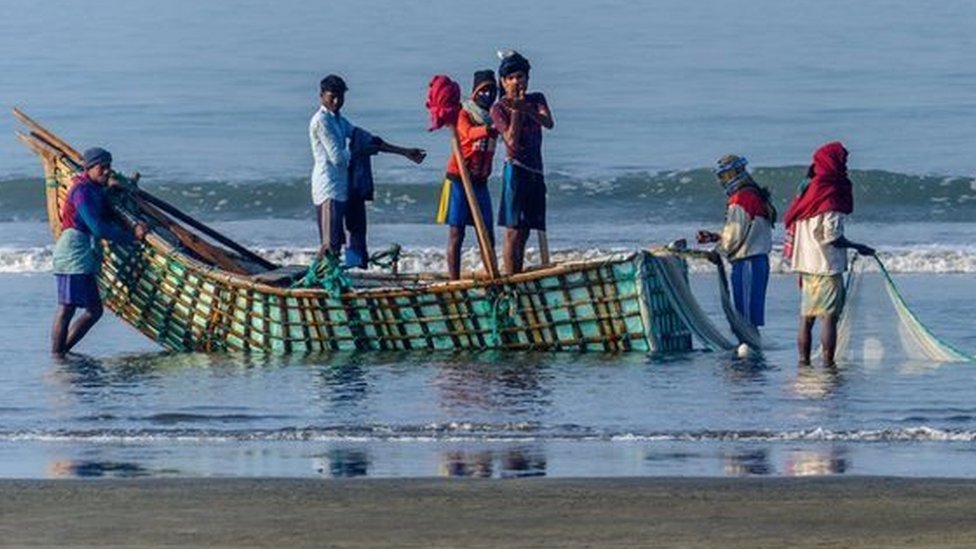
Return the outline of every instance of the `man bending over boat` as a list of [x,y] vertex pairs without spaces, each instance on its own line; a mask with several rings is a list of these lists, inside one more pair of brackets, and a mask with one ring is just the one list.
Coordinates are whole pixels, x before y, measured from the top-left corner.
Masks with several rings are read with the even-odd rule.
[[[102,148],[91,148],[83,153],[84,172],[75,178],[62,205],[61,216],[62,232],[55,245],[53,256],[53,264],[58,290],[58,306],[54,319],[52,333],[52,353],[60,357],[68,352],[81,340],[102,315],[103,307],[96,280],[102,262],[101,239],[124,244],[133,242],[133,235],[112,220],[105,190],[111,175],[112,155]],[[145,224],[139,223],[132,229],[136,239],[143,239],[147,231]],[[74,323],[70,322],[79,307],[85,310]]]
[[817,149],[807,175],[808,179],[801,187],[785,215],[787,235],[783,254],[790,259],[793,272],[799,273],[802,292],[801,319],[798,338],[799,362],[805,366],[810,363],[812,329],[817,318],[821,318],[821,339],[824,366],[834,367],[838,320],[842,312],[846,296],[843,275],[847,268],[847,249],[851,248],[863,255],[874,255],[874,250],[868,246],[848,241],[844,234],[845,217],[853,212],[852,183],[847,175],[848,152],[840,142],[831,142]]
[[498,224],[507,228],[503,248],[503,259],[506,273],[513,274],[523,271],[525,249],[531,230],[546,231],[546,186],[543,173],[542,150],[542,128],[552,129],[555,124],[544,94],[537,92],[527,93],[530,67],[528,60],[518,53],[511,51],[504,54],[498,71],[503,95],[491,110],[491,116],[495,127],[506,144],[507,158],[503,175],[503,184],[499,208]]
[[743,317],[757,327],[764,325],[764,316],[766,293],[769,277],[769,254],[771,250],[772,226],[776,219],[776,211],[771,202],[768,190],[756,183],[746,169],[748,163],[745,158],[734,155],[726,155],[720,159],[714,172],[727,197],[726,222],[721,234],[700,230],[696,236],[699,243],[720,242],[716,251],[727,257],[732,266],[731,283],[735,308]]
[[[350,174],[364,174],[354,164],[358,161],[367,161],[368,155],[378,152],[398,154],[420,164],[424,159],[427,151],[417,148],[405,148],[390,144],[352,125],[340,112],[348,89],[343,79],[336,75],[328,75],[320,81],[320,107],[310,120],[309,134],[314,163],[311,179],[311,192],[316,213],[321,244],[319,256],[338,255],[347,241],[346,265],[365,268],[368,260],[366,245],[366,215],[365,202],[372,199],[371,190],[351,189]],[[352,151],[349,143],[353,140],[364,144]]]

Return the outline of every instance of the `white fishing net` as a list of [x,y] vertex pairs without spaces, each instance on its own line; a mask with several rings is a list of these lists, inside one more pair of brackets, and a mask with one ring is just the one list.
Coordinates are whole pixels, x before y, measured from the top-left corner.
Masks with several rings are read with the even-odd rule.
[[953,362],[972,361],[972,357],[958,350],[932,333],[909,307],[883,263],[875,257],[863,257],[854,261],[847,282],[847,300],[839,323],[836,359],[845,362],[858,362],[867,364],[921,362]]
[[683,257],[705,258],[705,253],[689,250],[654,249],[655,267],[665,287],[672,304],[688,328],[705,347],[712,350],[733,350],[741,343],[746,343],[754,349],[761,349],[761,340],[758,329],[740,315],[734,308],[731,301],[724,265],[719,263],[716,274],[722,307],[734,339],[730,339],[716,326],[695,297],[688,283],[686,267]]

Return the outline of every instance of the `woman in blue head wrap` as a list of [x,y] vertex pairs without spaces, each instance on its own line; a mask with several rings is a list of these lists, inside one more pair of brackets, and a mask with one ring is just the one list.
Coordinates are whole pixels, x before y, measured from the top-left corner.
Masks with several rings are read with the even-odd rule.
[[771,202],[768,190],[758,185],[746,169],[748,162],[743,156],[727,155],[720,158],[714,172],[727,197],[726,222],[721,234],[702,230],[698,232],[697,239],[699,243],[719,242],[716,251],[725,256],[732,266],[731,278],[733,298],[737,311],[756,327],[764,325],[765,296],[769,278],[769,254],[771,250],[772,227],[776,220],[776,211]]

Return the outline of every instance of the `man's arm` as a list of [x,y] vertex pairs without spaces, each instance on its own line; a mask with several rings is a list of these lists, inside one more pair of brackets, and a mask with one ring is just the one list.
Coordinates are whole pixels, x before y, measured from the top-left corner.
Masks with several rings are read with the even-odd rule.
[[101,212],[97,212],[93,207],[91,201],[82,199],[76,206],[76,211],[81,220],[89,230],[92,235],[98,239],[106,239],[114,242],[127,244],[132,242],[133,236],[115,223],[102,217]]
[[858,253],[862,255],[874,255],[875,250],[869,246],[848,240],[844,234],[843,223],[843,217],[839,214],[831,213],[824,216],[822,220],[823,225],[820,228],[824,242],[838,248],[849,249],[853,249]]
[[490,125],[476,125],[471,122],[469,117],[466,113],[462,111],[459,116],[456,126],[460,142],[464,145],[483,139],[491,135],[492,129]]
[[331,164],[342,167],[348,166],[349,162],[349,152],[345,144],[345,139],[338,135],[331,129],[319,118],[313,126],[312,131],[312,139],[313,153],[325,156],[321,159]]
[[520,111],[511,103],[504,100],[492,108],[492,117],[494,125],[510,151],[517,151],[519,147],[519,138],[521,123],[521,116]]
[[381,139],[378,148],[379,152],[390,153],[399,155],[409,159],[418,164],[422,163],[427,154],[425,150],[418,148],[408,148],[399,146],[389,143]]
[[554,120],[544,96],[540,92],[534,101],[525,101],[524,96],[516,101],[519,106],[519,111],[531,118],[543,127],[551,130],[554,126]]
[[728,257],[735,255],[744,244],[752,220],[747,212],[740,205],[731,205],[727,211],[727,218],[721,234],[718,250]]
[[842,236],[832,242],[830,244],[838,248],[853,249],[859,254],[869,256],[874,255],[876,251],[867,245],[850,241],[843,236]]

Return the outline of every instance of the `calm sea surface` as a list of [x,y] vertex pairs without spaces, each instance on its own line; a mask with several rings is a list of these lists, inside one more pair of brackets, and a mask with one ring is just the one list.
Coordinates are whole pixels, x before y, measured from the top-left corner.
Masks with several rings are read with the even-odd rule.
[[[857,203],[849,235],[879,248],[917,314],[933,331],[964,349],[976,351],[971,312],[976,294],[976,123],[976,4],[967,0],[786,3],[773,1],[629,2],[349,2],[34,1],[7,0],[0,9],[0,107],[18,106],[80,148],[98,144],[113,150],[118,168],[143,172],[143,185],[279,262],[306,262],[315,242],[306,182],[311,163],[306,131],[321,76],[340,72],[351,85],[345,112],[351,120],[399,144],[426,147],[430,158],[419,168],[395,157],[377,160],[378,199],[372,208],[370,242],[376,251],[395,241],[405,245],[408,270],[442,269],[445,230],[432,223],[448,136],[426,132],[425,91],[432,74],[450,73],[466,88],[475,69],[497,66],[495,49],[516,47],[533,62],[531,87],[546,92],[558,125],[545,138],[552,245],[560,258],[580,258],[692,236],[696,228],[719,226],[724,200],[707,167],[725,152],[743,153],[783,206],[792,194],[814,148],[837,138],[850,148]],[[167,354],[116,319],[106,317],[70,361],[54,362],[46,353],[54,296],[39,164],[13,137],[16,120],[0,116],[0,477],[237,476],[541,476],[886,474],[975,477],[976,373],[972,364],[847,363],[836,372],[797,367],[793,345],[799,296],[792,276],[773,276],[764,357],[745,361],[705,351],[671,357],[554,354],[372,354],[278,358]],[[692,277],[705,308],[718,312],[713,278],[702,272]]]

